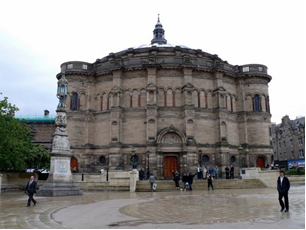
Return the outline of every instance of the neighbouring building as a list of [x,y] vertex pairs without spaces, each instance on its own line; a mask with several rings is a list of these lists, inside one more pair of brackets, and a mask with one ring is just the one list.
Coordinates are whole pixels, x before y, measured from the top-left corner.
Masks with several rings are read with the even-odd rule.
[[52,146],[53,135],[55,131],[55,116],[50,115],[49,111],[45,110],[43,116],[15,116],[15,118],[19,118],[20,122],[24,122],[30,126],[31,130],[31,136],[34,138],[33,143],[42,145],[44,148],[51,152]]
[[272,124],[272,131],[273,155],[270,162],[274,162],[274,165],[280,167],[285,168],[289,168],[287,163],[291,164],[295,162],[305,167],[305,117],[296,118],[295,120],[290,120],[289,116],[285,115],[282,119],[282,123],[278,124]]
[[[217,165],[223,169],[227,165],[234,164],[236,174],[239,170],[239,161],[243,160],[243,166],[255,166],[264,167],[272,161],[273,149],[270,140],[271,119],[269,100],[268,83],[272,80],[263,64],[232,65],[218,57],[198,49],[191,49],[183,45],[175,46],[168,44],[159,18],[154,30],[151,44],[130,48],[116,53],[112,53],[92,63],[77,61],[66,62],[61,65],[61,71],[56,78],[60,78],[63,71],[69,83],[69,95],[66,102],[69,140],[71,146],[72,164],[77,166],[78,172],[99,172],[103,168],[129,170],[134,166],[151,172],[159,179],[172,177],[172,170],[183,172],[194,172],[197,165],[208,166]],[[243,149],[241,156],[238,151],[240,145]]]

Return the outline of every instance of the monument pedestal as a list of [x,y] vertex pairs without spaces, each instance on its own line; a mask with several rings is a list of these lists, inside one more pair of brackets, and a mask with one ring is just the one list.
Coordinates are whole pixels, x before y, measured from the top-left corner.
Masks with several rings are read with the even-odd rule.
[[[37,196],[64,196],[81,195],[84,193],[74,184],[71,172],[70,165],[71,155],[69,142],[67,133],[65,129],[67,124],[67,119],[66,115],[65,108],[59,108],[58,106],[57,112],[56,121],[55,119],[56,128],[53,139],[51,157],[51,165],[48,179],[44,185],[40,187],[37,193]],[[63,102],[60,104],[63,105]]]
[[83,193],[75,184],[70,182],[68,183],[49,183],[47,182],[38,190],[37,195],[38,196],[65,196],[82,195]]
[[83,193],[74,183],[72,177],[72,175],[70,169],[70,156],[52,156],[51,159],[51,167],[48,179],[47,180],[39,189],[37,193],[37,196],[63,196],[82,195]]

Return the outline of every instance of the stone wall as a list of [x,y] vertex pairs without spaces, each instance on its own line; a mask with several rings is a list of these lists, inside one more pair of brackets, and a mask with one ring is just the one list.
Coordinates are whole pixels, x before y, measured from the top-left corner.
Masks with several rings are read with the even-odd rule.
[[[24,188],[32,175],[34,175],[36,180],[37,180],[38,176],[36,173],[17,172],[2,172],[2,190],[13,189],[20,189]],[[38,187],[40,183],[41,185],[41,180],[40,182],[39,180]]]
[[[262,170],[259,168],[247,168],[242,170],[244,170],[245,174],[243,174],[241,172],[242,179],[259,179],[268,187],[277,188],[277,180],[279,176],[279,171],[277,170]],[[291,176],[287,176],[290,181],[291,185],[305,185],[305,175],[297,176],[299,175],[289,175]]]
[[73,181],[76,185],[80,187],[81,190],[90,190],[94,191],[105,190],[135,191],[136,182],[139,177],[138,170],[128,171],[117,170],[115,171],[109,171],[108,176],[108,182],[107,179],[107,174],[106,170],[101,173],[83,173],[83,182],[82,179],[82,173],[73,173]]

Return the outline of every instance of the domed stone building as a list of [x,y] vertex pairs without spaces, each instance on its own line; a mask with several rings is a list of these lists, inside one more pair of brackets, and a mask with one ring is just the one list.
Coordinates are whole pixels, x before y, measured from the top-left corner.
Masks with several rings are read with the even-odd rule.
[[68,124],[67,129],[70,141],[72,154],[71,167],[76,166],[79,172],[98,172],[103,168],[131,170],[132,166],[152,172],[158,178],[170,178],[172,169],[182,172],[195,172],[196,165],[223,167],[234,164],[236,174],[241,166],[264,166],[270,163],[273,152],[270,142],[270,113],[268,85],[272,77],[267,74],[267,67],[261,64],[231,65],[216,55],[182,46],[174,46],[167,43],[162,25],[158,19],[151,44],[124,50],[107,56],[92,63],[76,61],[63,63],[61,67],[69,83],[69,95],[66,103]]

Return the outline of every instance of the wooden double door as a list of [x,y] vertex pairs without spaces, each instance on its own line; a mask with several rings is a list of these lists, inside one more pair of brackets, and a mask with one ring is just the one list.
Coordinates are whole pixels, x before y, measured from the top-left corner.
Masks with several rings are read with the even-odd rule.
[[167,179],[171,179],[173,177],[172,172],[173,171],[178,171],[178,157],[176,156],[165,156],[164,161],[164,178]]
[[262,157],[258,157],[256,161],[256,163],[257,167],[264,168],[265,168],[265,159]]

